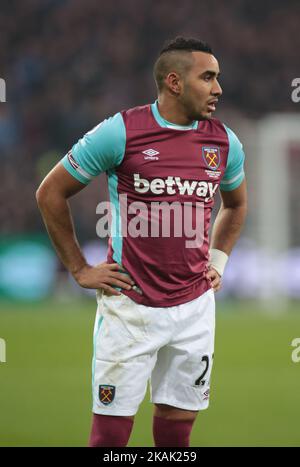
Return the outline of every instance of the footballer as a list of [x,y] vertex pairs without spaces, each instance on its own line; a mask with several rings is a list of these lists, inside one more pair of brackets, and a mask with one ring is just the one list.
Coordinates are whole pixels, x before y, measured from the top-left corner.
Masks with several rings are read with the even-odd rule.
[[[145,396],[148,380],[153,404],[153,438],[156,447],[189,447],[192,428],[198,412],[208,407],[214,351],[215,313],[215,292],[219,290],[226,263],[244,224],[247,206],[243,147],[234,132],[213,116],[222,93],[219,81],[219,64],[209,45],[197,39],[178,37],[164,46],[154,65],[154,77],[158,94],[155,102],[121,111],[100,123],[82,137],[44,179],[37,192],[37,201],[49,234],[60,258],[80,286],[96,290],[97,308],[94,330],[94,352],[92,365],[93,417],[89,446],[127,446],[139,406]],[[106,262],[96,266],[88,264],[77,241],[68,199],[77,193],[102,172],[107,174],[112,216],[112,228]],[[217,192],[221,195],[221,204],[209,239],[211,213]],[[190,231],[195,234],[196,240],[191,238]],[[168,230],[161,225],[167,221]]]

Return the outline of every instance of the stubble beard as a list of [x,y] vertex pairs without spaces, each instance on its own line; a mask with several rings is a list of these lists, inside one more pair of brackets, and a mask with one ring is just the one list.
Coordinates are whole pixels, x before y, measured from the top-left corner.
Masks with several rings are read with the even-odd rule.
[[205,114],[203,110],[202,112],[197,109],[193,99],[191,99],[186,93],[182,96],[181,101],[182,105],[185,111],[185,113],[188,119],[192,121],[197,121],[206,120],[211,118],[211,113],[206,112]]

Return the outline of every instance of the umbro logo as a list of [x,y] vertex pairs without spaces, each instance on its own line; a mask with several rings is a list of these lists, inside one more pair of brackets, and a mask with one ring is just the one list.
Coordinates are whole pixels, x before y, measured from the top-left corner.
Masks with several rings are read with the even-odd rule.
[[159,152],[153,149],[149,149],[142,152],[142,153],[150,156],[154,156],[158,154],[159,154]]
[[159,152],[153,149],[148,149],[144,151],[141,152],[144,154],[145,154],[144,159],[147,160],[158,160],[159,158],[158,156]]

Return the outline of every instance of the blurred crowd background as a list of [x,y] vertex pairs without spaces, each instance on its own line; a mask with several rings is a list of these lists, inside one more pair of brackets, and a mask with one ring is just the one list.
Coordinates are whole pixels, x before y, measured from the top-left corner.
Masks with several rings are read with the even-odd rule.
[[[64,155],[79,138],[104,118],[122,109],[154,101],[156,94],[152,73],[152,66],[165,41],[181,35],[198,37],[210,43],[220,63],[223,94],[218,115],[226,123],[233,122],[235,131],[243,136],[248,159],[252,158],[253,143],[251,128],[264,116],[274,112],[299,112],[297,105],[291,101],[291,81],[299,75],[300,25],[300,5],[298,1],[267,0],[261,3],[249,0],[207,1],[189,0],[185,1],[121,0],[106,1],[102,0],[12,0],[1,2],[0,25],[0,77],[5,79],[7,88],[6,103],[0,103],[0,127],[1,199],[0,216],[1,234],[6,238],[13,235],[36,234],[45,231],[36,205],[35,191],[43,177]],[[105,180],[102,176],[72,202],[78,235],[82,242],[95,240],[96,203],[107,196]],[[246,232],[251,236],[251,211]],[[249,177],[256,169],[249,164]],[[295,231],[299,232],[299,223],[295,222]],[[251,185],[250,191],[256,192]]]

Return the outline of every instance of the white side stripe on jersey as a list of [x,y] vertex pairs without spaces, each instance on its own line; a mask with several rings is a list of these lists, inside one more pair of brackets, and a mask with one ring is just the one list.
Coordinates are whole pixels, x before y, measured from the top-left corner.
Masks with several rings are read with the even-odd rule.
[[223,180],[221,181],[221,185],[225,185],[233,183],[241,177],[244,173],[243,169],[239,174],[229,180]]
[[85,170],[80,167],[78,163],[74,159],[71,151],[69,151],[67,155],[69,162],[74,169],[81,175],[89,180],[91,180],[95,177],[86,172]]
[[90,180],[94,179],[95,177],[89,174],[79,166],[78,167],[76,170],[80,173],[80,174],[86,178],[88,178]]

